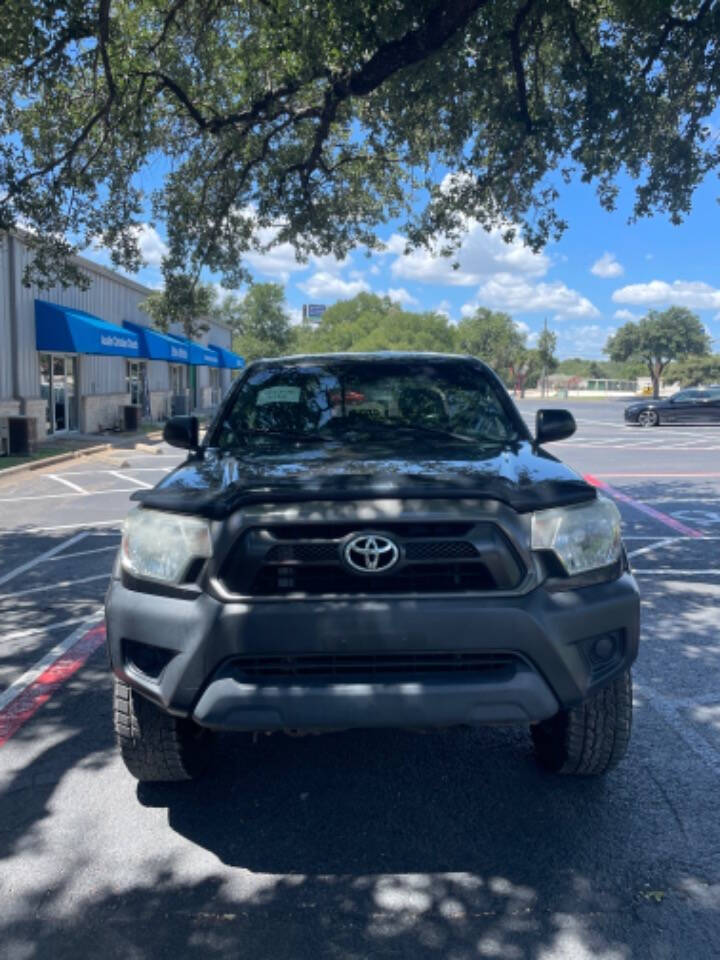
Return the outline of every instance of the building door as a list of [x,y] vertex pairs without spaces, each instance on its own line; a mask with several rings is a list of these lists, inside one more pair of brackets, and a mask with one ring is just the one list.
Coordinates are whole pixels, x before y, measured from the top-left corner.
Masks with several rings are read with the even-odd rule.
[[51,434],[78,430],[77,401],[77,357],[41,353],[39,357],[40,371],[41,395],[46,401],[46,431]]
[[150,418],[150,402],[147,379],[147,364],[143,361],[127,360],[127,382],[126,389],[130,396],[130,403],[141,408],[143,418]]

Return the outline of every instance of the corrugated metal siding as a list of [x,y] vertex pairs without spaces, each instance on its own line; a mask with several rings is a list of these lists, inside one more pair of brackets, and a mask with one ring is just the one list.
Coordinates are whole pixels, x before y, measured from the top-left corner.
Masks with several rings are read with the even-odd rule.
[[232,349],[232,335],[230,330],[224,326],[220,326],[211,322],[207,337],[207,341],[227,349]]
[[[76,287],[65,289],[59,286],[42,291],[33,285],[29,288],[22,285],[21,278],[30,258],[28,248],[16,238],[16,269],[15,286],[19,319],[20,357],[20,388],[23,396],[30,397],[39,395],[39,374],[35,341],[34,300],[38,298],[84,310],[118,326],[126,319],[147,325],[149,317],[138,307],[149,291],[143,292],[123,283],[122,277],[113,277],[84,266],[91,279],[91,286],[85,292]],[[123,393],[125,389],[125,358],[83,356],[81,361],[80,389],[83,394]]]
[[9,296],[10,291],[8,255],[8,237],[0,233],[0,399],[8,399],[13,397],[10,313]]
[[170,390],[169,365],[166,361],[149,360],[147,364],[149,390],[154,391]]

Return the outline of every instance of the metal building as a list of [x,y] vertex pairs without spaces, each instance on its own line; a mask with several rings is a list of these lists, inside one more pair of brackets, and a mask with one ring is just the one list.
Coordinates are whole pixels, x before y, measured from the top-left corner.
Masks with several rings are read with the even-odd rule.
[[243,361],[231,351],[231,330],[222,324],[210,321],[210,329],[195,342],[188,341],[178,327],[166,335],[150,328],[150,317],[139,307],[151,292],[149,288],[82,257],[74,260],[91,279],[88,289],[56,287],[42,290],[22,285],[23,274],[32,252],[20,233],[0,234],[0,417],[20,414],[36,418],[38,439],[50,434],[78,431],[90,434],[122,425],[124,406],[138,405],[143,419],[159,420],[175,413],[210,410],[217,405]]

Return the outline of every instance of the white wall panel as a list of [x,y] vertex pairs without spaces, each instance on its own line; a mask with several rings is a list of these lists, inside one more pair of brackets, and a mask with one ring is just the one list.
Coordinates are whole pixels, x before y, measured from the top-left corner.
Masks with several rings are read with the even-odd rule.
[[0,233],[0,399],[7,399],[13,397],[12,374],[12,368],[10,312],[10,288],[8,248],[8,237]]
[[[84,261],[78,261],[92,281],[87,291],[74,287],[64,289],[59,286],[48,289],[22,286],[21,278],[32,254],[21,240],[16,240],[16,270],[15,283],[16,301],[19,318],[20,358],[19,378],[22,396],[31,397],[39,395],[39,377],[35,336],[34,303],[36,298],[83,310],[119,327],[125,319],[148,325],[148,317],[138,306],[151,293],[149,289]],[[125,358],[84,356],[81,363],[80,388],[82,393],[95,394],[125,392]]]

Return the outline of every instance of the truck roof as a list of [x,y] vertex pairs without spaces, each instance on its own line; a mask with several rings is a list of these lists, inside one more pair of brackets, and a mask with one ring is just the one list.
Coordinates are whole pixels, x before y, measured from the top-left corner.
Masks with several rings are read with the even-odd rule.
[[409,361],[422,359],[447,360],[459,360],[477,363],[481,361],[476,358],[466,354],[457,354],[425,351],[373,351],[369,352],[336,352],[286,355],[275,357],[261,358],[254,362],[263,363],[273,363],[307,361],[322,362],[344,360],[380,360]]

